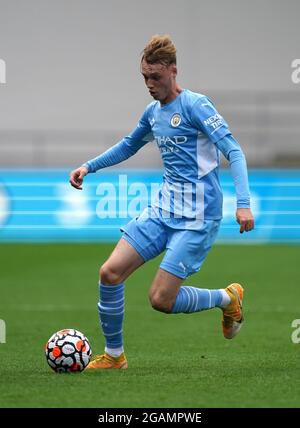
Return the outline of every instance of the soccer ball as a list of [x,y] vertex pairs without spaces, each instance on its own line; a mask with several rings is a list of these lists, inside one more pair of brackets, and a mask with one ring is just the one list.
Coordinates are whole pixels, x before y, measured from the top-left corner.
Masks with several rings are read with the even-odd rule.
[[47,362],[52,369],[58,373],[75,372],[80,372],[84,370],[90,361],[92,353],[89,341],[84,334],[77,330],[73,329],[63,329],[53,334],[45,345],[45,353]]

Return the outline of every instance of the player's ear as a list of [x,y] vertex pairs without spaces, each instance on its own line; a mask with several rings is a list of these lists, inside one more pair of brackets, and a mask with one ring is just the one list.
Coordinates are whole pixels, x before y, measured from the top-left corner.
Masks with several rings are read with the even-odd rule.
[[171,64],[170,68],[171,66],[171,71],[174,77],[178,76],[177,75],[177,66],[175,64]]

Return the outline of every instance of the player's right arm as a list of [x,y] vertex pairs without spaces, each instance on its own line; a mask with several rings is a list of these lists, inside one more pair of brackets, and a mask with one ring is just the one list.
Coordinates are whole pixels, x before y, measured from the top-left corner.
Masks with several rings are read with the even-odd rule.
[[151,126],[148,117],[151,104],[149,105],[143,114],[136,128],[131,133],[131,134],[125,137],[118,143],[113,146],[99,156],[86,162],[80,167],[74,170],[70,174],[70,184],[77,189],[81,190],[84,177],[89,173],[93,173],[103,168],[115,165],[131,157],[141,148],[150,141],[152,140],[151,135]]
[[70,179],[69,181],[71,185],[75,188],[79,190],[82,190],[82,185],[84,177],[84,176],[88,174],[88,169],[84,166],[82,166],[74,170],[70,173]]

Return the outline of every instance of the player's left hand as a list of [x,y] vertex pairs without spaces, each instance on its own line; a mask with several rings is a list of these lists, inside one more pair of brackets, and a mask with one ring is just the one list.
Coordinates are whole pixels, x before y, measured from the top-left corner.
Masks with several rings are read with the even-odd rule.
[[236,211],[236,219],[240,226],[240,233],[251,231],[254,227],[254,218],[250,209],[248,208],[238,208]]

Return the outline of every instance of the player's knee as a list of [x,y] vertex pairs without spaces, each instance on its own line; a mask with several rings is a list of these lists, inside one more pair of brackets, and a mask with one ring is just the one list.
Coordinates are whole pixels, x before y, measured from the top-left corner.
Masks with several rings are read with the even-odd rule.
[[166,313],[170,313],[173,305],[167,300],[162,297],[161,295],[157,294],[152,294],[154,295],[150,295],[149,298],[152,308],[158,311]]
[[101,283],[105,285],[109,285],[120,284],[122,281],[121,275],[115,270],[105,263],[105,264],[101,266],[100,271],[100,275],[99,275]]

